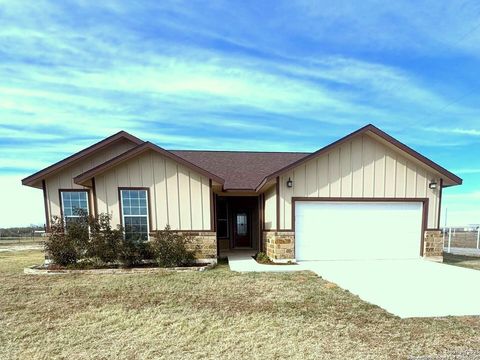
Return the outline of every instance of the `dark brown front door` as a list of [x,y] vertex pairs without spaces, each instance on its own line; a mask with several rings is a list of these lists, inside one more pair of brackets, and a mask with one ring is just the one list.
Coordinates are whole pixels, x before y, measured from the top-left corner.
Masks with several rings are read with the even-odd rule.
[[233,223],[234,231],[234,247],[237,248],[247,247],[251,247],[250,217],[250,213],[247,208],[246,210],[239,210],[234,213]]

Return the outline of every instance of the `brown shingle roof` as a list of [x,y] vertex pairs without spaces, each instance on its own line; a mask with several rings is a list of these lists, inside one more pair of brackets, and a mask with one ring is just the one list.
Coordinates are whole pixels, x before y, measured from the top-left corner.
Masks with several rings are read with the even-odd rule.
[[247,152],[225,151],[200,151],[178,150],[169,150],[169,151],[182,158],[224,179],[225,180],[224,187],[225,190],[234,190],[255,189],[265,177],[310,154],[308,153],[284,152]]

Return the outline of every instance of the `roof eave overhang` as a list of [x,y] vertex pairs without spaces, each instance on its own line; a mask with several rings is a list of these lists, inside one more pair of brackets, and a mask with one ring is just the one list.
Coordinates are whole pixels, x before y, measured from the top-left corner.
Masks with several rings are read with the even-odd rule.
[[142,140],[124,131],[121,131],[76,153],[29,176],[23,179],[22,180],[22,185],[39,188],[41,188],[41,181],[47,177],[50,176],[64,168],[65,166],[69,166],[81,159],[92,154],[97,151],[113,143],[122,139],[127,139],[138,145],[143,143]]
[[145,142],[136,147],[87,171],[75,177],[74,182],[79,185],[88,186],[87,183],[94,177],[119,165],[120,164],[141,154],[148,151],[154,151],[175,161],[198,173],[207,177],[223,186],[225,180],[211,173],[204,169],[199,167],[176,155],[156,145],[149,142]]

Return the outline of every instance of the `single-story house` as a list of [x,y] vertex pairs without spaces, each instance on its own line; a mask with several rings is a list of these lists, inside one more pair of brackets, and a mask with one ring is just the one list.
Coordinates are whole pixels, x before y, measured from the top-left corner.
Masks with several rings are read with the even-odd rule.
[[75,216],[74,208],[83,208],[91,214],[108,213],[114,225],[123,225],[126,237],[134,233],[148,240],[150,232],[170,226],[172,231],[192,233],[197,243],[199,260],[217,258],[221,253],[239,249],[261,250],[276,261],[301,260],[384,258],[411,258],[423,256],[441,256],[443,247],[439,229],[442,188],[462,184],[462,179],[372,125],[368,125],[313,153],[167,150],[121,131],[22,180],[22,184],[43,190],[47,232],[53,215],[66,219]]

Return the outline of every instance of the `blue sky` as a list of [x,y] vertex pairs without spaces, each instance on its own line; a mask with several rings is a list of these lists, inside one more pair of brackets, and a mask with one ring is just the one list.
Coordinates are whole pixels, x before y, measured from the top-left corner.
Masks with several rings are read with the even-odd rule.
[[445,190],[444,202],[454,223],[480,223],[480,75],[480,3],[476,1],[361,1],[134,1],[0,1],[0,182],[2,199],[12,199],[14,209],[1,209],[0,227],[43,222],[41,191],[20,187],[19,179],[67,156],[121,129],[167,148],[313,151],[368,123],[372,123],[464,178],[464,185]]

